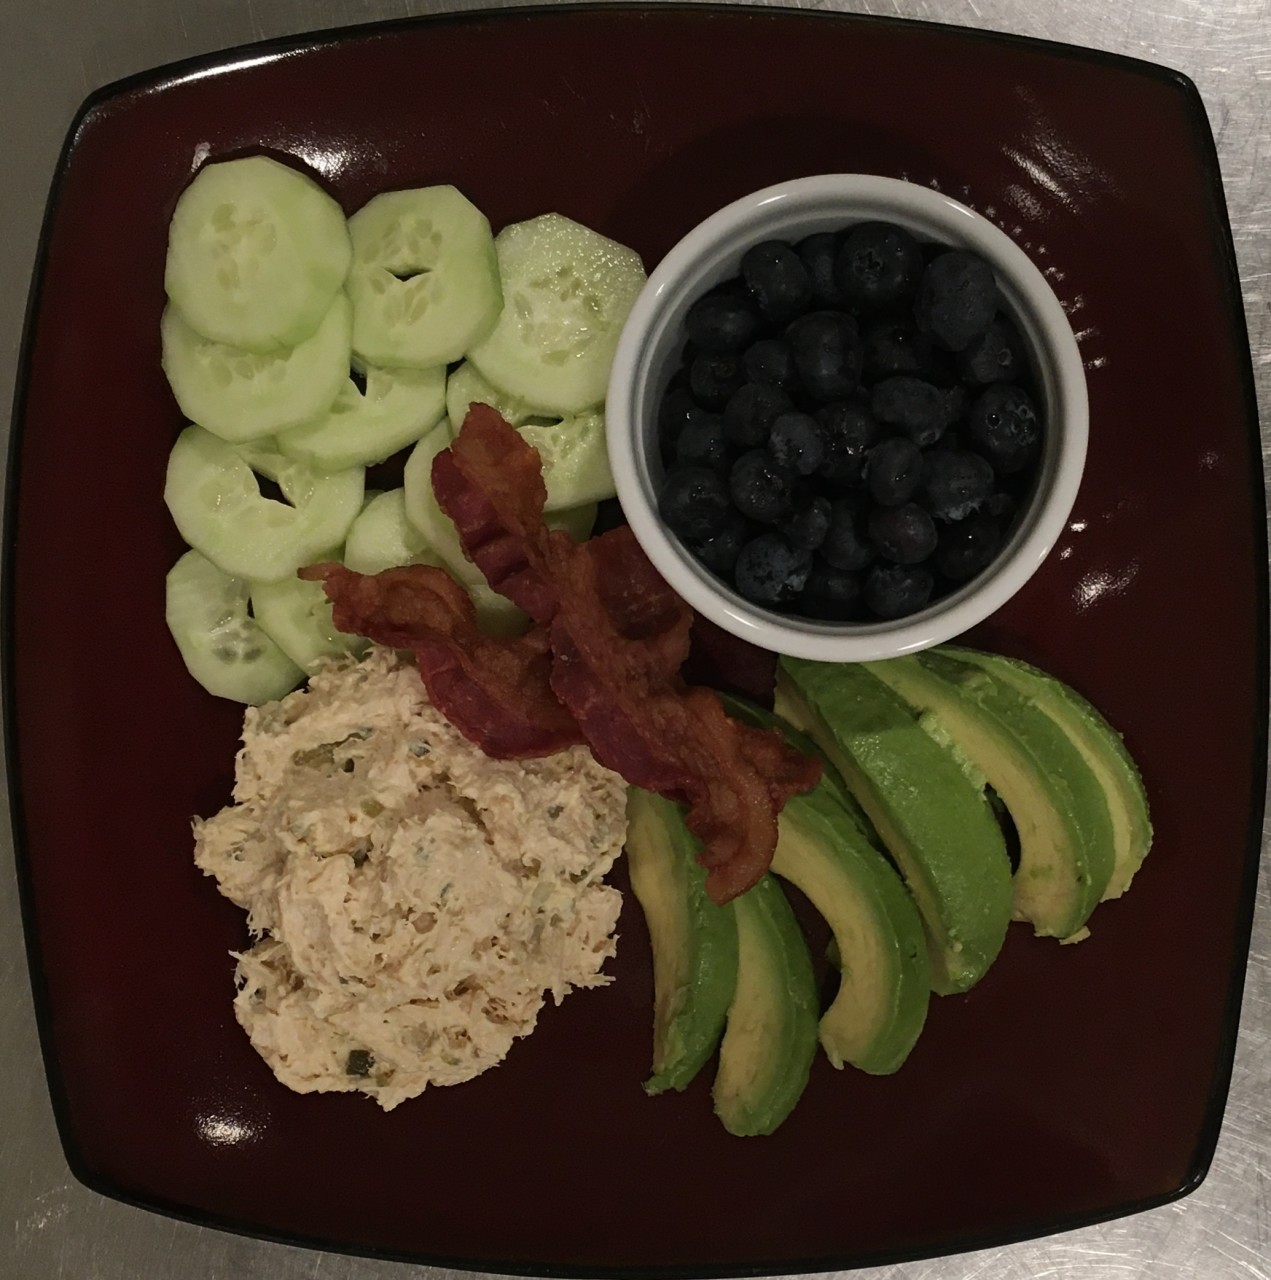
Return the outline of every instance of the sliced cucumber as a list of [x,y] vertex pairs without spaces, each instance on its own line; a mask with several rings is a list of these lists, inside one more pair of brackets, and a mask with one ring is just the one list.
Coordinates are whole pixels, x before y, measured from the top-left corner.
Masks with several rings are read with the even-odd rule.
[[171,304],[165,309],[161,322],[162,365],[181,411],[194,422],[226,440],[237,442],[267,435],[303,424],[328,411],[347,376],[351,347],[351,304],[343,292],[337,294],[316,332],[297,346],[270,353],[257,353],[205,339],[189,326]]
[[[338,631],[332,619],[332,606],[321,583],[291,577],[275,582],[258,582],[251,585],[251,605],[257,624],[291,660],[307,673],[311,675],[323,659],[362,652],[369,642],[362,637]],[[338,550],[317,560],[340,559]]]
[[398,488],[379,495],[365,507],[354,521],[346,538],[343,561],[348,568],[361,574],[376,574],[386,569],[416,563],[438,563],[439,559],[432,551],[427,539],[406,519],[404,491]]
[[354,304],[353,348],[369,365],[430,367],[456,360],[493,327],[503,305],[498,266],[489,224],[484,215],[453,186],[444,185],[382,193],[374,198],[348,220],[354,250],[348,285]]
[[530,621],[528,614],[486,584],[472,584],[468,589],[474,603],[478,625],[488,635],[500,637],[519,635],[525,631]]
[[[276,452],[270,441],[232,445],[193,425],[181,432],[169,458],[164,495],[166,504],[185,541],[231,575],[258,581],[276,581],[288,576],[332,546],[341,544],[361,506],[364,480],[362,467],[326,474]],[[263,496],[256,473],[277,483],[285,502]]]
[[446,391],[447,409],[452,435],[458,432],[472,403],[484,403],[495,409],[540,455],[547,496],[545,510],[550,512],[612,497],[616,492],[609,464],[603,407],[565,416],[529,405],[526,401],[496,389],[470,362],[465,362],[448,377]]
[[350,235],[341,208],[313,179],[264,155],[205,164],[179,198],[170,223],[165,278],[167,295],[192,329],[210,340],[253,351],[266,352],[299,344],[315,333],[344,281],[351,259]]
[[597,405],[604,399],[610,367],[623,323],[647,278],[637,253],[555,212],[506,227],[495,240],[506,305],[489,335],[468,349],[468,357],[488,380],[512,395],[560,413],[572,413]]
[[363,390],[354,379],[346,377],[332,405],[316,419],[278,434],[277,445],[283,453],[327,470],[341,470],[351,466],[376,464],[421,438],[445,416],[445,365],[427,369],[365,367]]
[[248,614],[249,583],[225,573],[196,550],[188,550],[167,573],[165,619],[189,672],[210,694],[255,706],[283,696],[303,681],[304,673]]
[[465,555],[453,522],[440,507],[433,492],[431,474],[434,457],[451,444],[448,429],[438,426],[416,445],[406,462],[403,475],[404,511],[407,519],[423,538],[441,564],[466,586],[485,585],[484,575]]

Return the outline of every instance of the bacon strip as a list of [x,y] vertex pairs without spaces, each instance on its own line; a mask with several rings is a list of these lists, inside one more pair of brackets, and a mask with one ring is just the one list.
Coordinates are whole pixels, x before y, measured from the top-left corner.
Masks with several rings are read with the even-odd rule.
[[789,796],[812,788],[820,776],[820,764],[791,750],[775,731],[754,729],[730,719],[711,690],[688,688],[679,672],[688,653],[692,612],[655,572],[628,528],[619,528],[580,545],[543,525],[544,490],[536,453],[491,408],[474,404],[455,442],[433,460],[433,487],[439,503],[455,523],[465,550],[493,585],[550,630],[553,690],[575,717],[597,758],[632,782],[688,805],[687,824],[703,842],[702,862],[708,869],[707,892],[722,904],[754,884],[769,867],[777,839],[777,816]]
[[413,650],[430,700],[458,730],[493,758],[508,759],[547,755],[584,741],[579,725],[549,687],[552,662],[548,632],[534,626],[522,636],[504,639],[489,638],[480,630],[469,593],[444,570],[423,564],[394,568],[373,576],[361,575],[333,562],[300,569],[300,577],[320,581],[332,602],[335,627],[395,648]]

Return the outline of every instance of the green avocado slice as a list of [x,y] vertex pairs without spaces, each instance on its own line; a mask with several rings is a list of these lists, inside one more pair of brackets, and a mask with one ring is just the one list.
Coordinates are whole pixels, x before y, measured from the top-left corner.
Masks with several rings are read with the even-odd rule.
[[1113,827],[1114,865],[1102,901],[1122,896],[1150,850],[1153,833],[1147,796],[1141,775],[1119,734],[1093,705],[1066,684],[1023,661],[948,645],[941,650],[955,658],[981,667],[1029,698],[1065,732],[1095,776],[1103,790]]
[[806,1087],[817,1044],[818,997],[808,946],[776,878],[766,874],[754,887],[734,900],[738,945],[737,982],[727,1017],[712,1094],[715,1112],[726,1129],[736,1136],[769,1135],[788,1117]]
[[1112,824],[1103,791],[1084,759],[1054,720],[1018,691],[989,672],[937,649],[919,654],[865,665],[920,713],[933,714],[996,791],[1014,821],[1020,840],[1020,865],[1014,877],[1014,916],[1032,923],[1037,934],[1070,940],[1082,930],[1105,890],[1113,867]]
[[810,734],[828,755],[890,852],[915,902],[927,936],[933,990],[942,994],[968,990],[981,978],[1000,951],[1011,916],[1011,873],[1005,843],[982,786],[954,751],[927,731],[907,703],[861,664],[829,664],[782,657],[776,695],[776,712]]
[[[931,987],[931,970],[921,916],[898,874],[874,844],[869,823],[829,762],[820,782],[811,792],[790,797],[780,815],[772,871],[799,888],[832,929],[841,977],[837,994],[819,1022],[819,1040],[835,1069],[847,1063],[870,1074],[889,1074],[901,1067],[925,1024]],[[773,714],[734,697],[720,695],[729,714],[753,725],[778,728],[804,754],[822,754],[811,740]]]
[[733,904],[721,907],[712,902],[705,891],[705,871],[696,860],[698,841],[686,827],[677,805],[641,788],[630,787],[627,802],[627,857],[632,887],[646,919],[652,947],[654,974],[654,1027],[652,1075],[644,1087],[649,1094],[685,1089],[717,1047],[737,984],[738,940]]

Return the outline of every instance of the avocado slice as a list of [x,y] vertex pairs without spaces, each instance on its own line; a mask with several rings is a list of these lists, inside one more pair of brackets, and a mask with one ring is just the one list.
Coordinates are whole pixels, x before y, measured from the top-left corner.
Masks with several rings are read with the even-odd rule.
[[651,941],[654,970],[654,1017],[653,1074],[643,1087],[650,1095],[685,1088],[716,1049],[737,984],[738,954],[737,928],[732,904],[721,907],[712,902],[705,891],[705,870],[697,863],[698,842],[685,825],[679,806],[653,793],[631,786],[627,800],[627,856],[632,887],[644,913]]
[[[894,1073],[908,1056],[925,1023],[931,987],[931,970],[921,916],[898,874],[873,842],[872,828],[829,762],[816,788],[788,800],[778,819],[778,840],[771,870],[800,889],[832,929],[841,981],[835,997],[819,1022],[819,1040],[835,1069],[847,1063],[870,1074]],[[795,748],[807,754],[822,755],[811,739],[772,713],[733,697],[722,697],[728,714],[753,725],[779,729]]]
[[755,886],[733,901],[738,939],[737,982],[727,1017],[712,1094],[715,1111],[725,1128],[736,1136],[769,1135],[785,1120],[805,1090],[817,1045],[818,995],[808,946],[776,878],[766,874]]
[[1113,827],[1102,787],[1062,727],[1018,690],[983,668],[935,649],[920,654],[865,665],[920,713],[933,713],[987,779],[1009,811],[1020,838],[1020,864],[1014,878],[1014,915],[1032,923],[1037,935],[1071,939],[1082,930],[1105,890],[1113,867]]
[[908,704],[861,664],[824,664],[785,656],[780,663],[776,695],[776,712],[810,734],[828,755],[890,852],[914,899],[926,931],[934,991],[943,994],[967,990],[982,977],[1000,951],[1011,916],[1011,871],[1005,843],[982,786],[953,751],[928,732]]
[[1103,789],[1112,824],[1114,856],[1112,873],[1101,901],[1119,897],[1126,891],[1150,849],[1153,833],[1148,802],[1142,778],[1121,737],[1096,708],[1069,686],[1023,661],[947,645],[940,650],[957,659],[981,667],[1028,698],[1058,724],[1082,756]]

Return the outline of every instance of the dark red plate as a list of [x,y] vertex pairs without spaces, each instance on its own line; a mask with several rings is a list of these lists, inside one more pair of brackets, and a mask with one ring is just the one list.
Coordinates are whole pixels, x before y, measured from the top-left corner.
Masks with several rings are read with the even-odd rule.
[[[49,1080],[68,1160],[79,1179],[106,1194],[208,1224],[325,1247],[506,1271],[598,1274],[797,1272],[936,1253],[1040,1234],[1155,1205],[1195,1188],[1212,1158],[1230,1072],[1253,900],[1265,765],[1267,567],[1256,413],[1237,277],[1212,139],[1194,86],[1167,69],[1078,50],[935,26],[767,10],[603,7],[418,21],[255,47],[113,85],[90,98],[75,123],[54,184],[33,292],[10,465],[7,543],[6,726],[26,923]],[[913,1058],[891,1079],[835,1072],[820,1060],[797,1112],[771,1139],[731,1139],[712,1116],[706,1077],[681,1097],[646,1098],[652,976],[639,911],[626,910],[613,986],[572,996],[496,1072],[384,1113],[359,1096],[294,1096],[275,1081],[232,1019],[232,950],[245,942],[243,918],[192,866],[189,820],[226,802],[240,715],[188,679],[163,624],[163,576],[181,548],[161,499],[166,454],[181,424],[158,365],[166,225],[179,192],[201,160],[264,148],[306,160],[350,211],[384,188],[453,181],[500,224],[555,208],[638,248],[650,266],[698,219],[742,193],[797,174],[863,170],[935,185],[996,218],[1046,270],[1074,320],[1090,376],[1089,468],[1067,534],[1025,591],[972,638],[1043,665],[1090,696],[1123,732],[1147,779],[1158,836],[1129,897],[1098,910],[1091,941],[1065,949],[1016,927],[997,966],[968,996],[937,1000]]]

